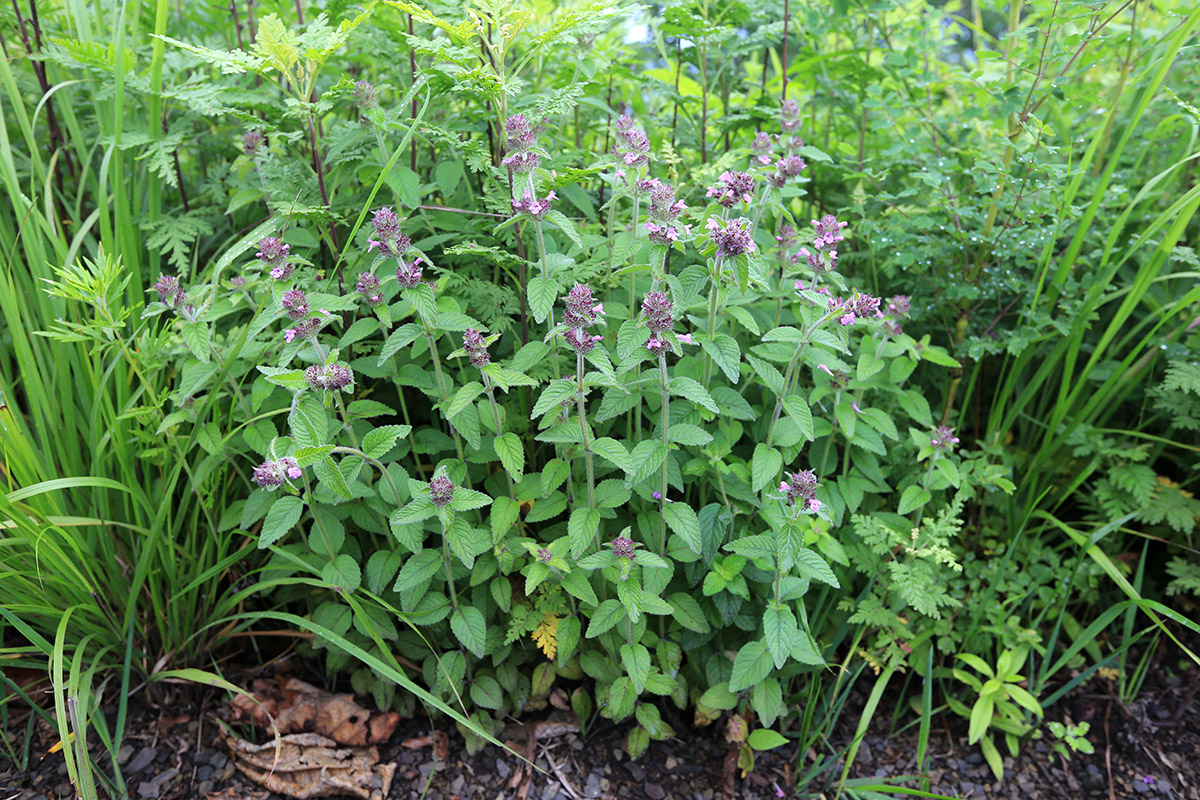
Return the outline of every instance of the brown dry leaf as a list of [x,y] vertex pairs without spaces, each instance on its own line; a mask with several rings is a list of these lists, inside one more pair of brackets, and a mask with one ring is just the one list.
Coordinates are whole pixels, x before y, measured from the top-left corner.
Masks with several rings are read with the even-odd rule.
[[154,726],[159,734],[163,734],[167,732],[172,728],[189,723],[192,719],[190,715],[184,714],[174,717],[162,718],[156,721]]
[[224,789],[218,792],[205,793],[206,800],[267,800],[270,793],[266,791],[258,792],[244,793],[238,789],[232,786]]
[[434,742],[432,733],[407,739],[401,742],[401,746],[408,749],[419,749],[432,746]]
[[396,712],[372,713],[356,704],[351,694],[334,695],[292,677],[280,676],[273,681],[255,680],[249,690],[259,702],[240,694],[231,701],[235,720],[248,718],[269,731],[271,727],[270,714],[280,734],[311,732],[333,739],[336,743],[359,746],[386,742],[395,730],[400,718]]
[[347,795],[368,800],[385,800],[390,791],[396,768],[394,763],[380,765],[378,749],[374,747],[338,747],[336,741],[314,733],[289,734],[280,737],[278,752],[275,740],[256,745],[239,738],[221,726],[220,737],[238,769],[251,780],[271,791],[301,800]]

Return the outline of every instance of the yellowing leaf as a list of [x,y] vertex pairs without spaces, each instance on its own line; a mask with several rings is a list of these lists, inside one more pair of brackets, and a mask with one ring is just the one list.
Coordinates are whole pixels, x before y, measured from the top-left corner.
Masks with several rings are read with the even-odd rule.
[[557,631],[560,619],[555,615],[547,614],[531,633],[532,638],[548,659],[552,661],[555,657],[557,650]]

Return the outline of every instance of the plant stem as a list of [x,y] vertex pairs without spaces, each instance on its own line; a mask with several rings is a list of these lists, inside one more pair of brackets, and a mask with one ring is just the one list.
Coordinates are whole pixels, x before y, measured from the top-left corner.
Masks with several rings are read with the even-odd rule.
[[788,388],[803,352],[815,332],[820,326],[833,317],[832,312],[820,318],[808,329],[804,333],[793,357],[789,363],[784,375],[784,381],[776,403],[766,441],[767,446],[771,445],[776,427],[781,413],[783,401],[788,392]]
[[[429,323],[422,317],[422,323],[426,340],[429,346],[434,367],[443,411],[448,408],[449,400],[444,377],[437,348],[436,338],[433,330]],[[447,423],[451,430],[455,445],[458,459],[465,462],[461,441],[457,432],[452,423],[447,419]]]
[[[584,357],[582,353],[577,353],[577,396],[577,411],[580,423],[583,451],[584,449],[588,495],[588,508],[594,510],[596,507],[594,469],[593,459],[589,437],[585,408],[584,389]],[[597,528],[596,537],[597,552],[601,547],[600,531]]]
[[354,447],[359,448],[359,441],[354,431],[339,390],[333,390],[334,399],[343,421],[343,425],[349,436]]
[[457,600],[457,595],[453,579],[451,554],[448,542],[448,531],[443,528],[443,560],[445,568],[447,586],[450,594],[453,608],[457,611],[459,607]]
[[[534,225],[539,249],[542,272],[542,279],[549,281],[549,274],[545,242],[543,231],[543,222],[539,219],[534,219]],[[557,337],[551,339],[552,360],[553,372],[555,379],[560,378],[559,359],[557,344]],[[554,310],[551,306],[547,320],[548,331],[552,331],[555,326]]]
[[389,486],[397,502],[399,502],[400,495],[397,488],[390,475],[382,463],[376,459],[370,457],[364,452],[360,450],[357,446],[353,448],[342,446],[335,446],[331,452],[336,453],[344,453],[357,456],[373,466],[380,472],[385,481]]
[[[922,484],[923,491],[928,492],[937,458],[936,452],[931,458],[924,478]],[[914,522],[914,528],[918,528],[923,516],[924,504],[916,510],[916,514]]]
[[[717,312],[717,306],[720,289],[721,270],[723,265],[723,258],[719,253],[715,258],[713,271],[711,276],[712,284],[709,301],[709,315],[707,325],[708,340],[712,342],[715,336]],[[703,385],[707,389],[711,377],[712,365],[712,358],[705,350],[704,357]]]
[[[500,437],[503,433],[499,408],[494,395],[494,387],[489,375],[480,372],[493,415],[496,428],[496,435]],[[510,496],[514,503],[519,503],[511,475],[504,469]],[[518,513],[517,522],[521,535],[525,534],[524,524]]]
[[[640,169],[635,177],[632,220],[633,224],[632,233],[634,248],[631,252],[636,253],[636,247],[638,236],[638,225],[640,213],[640,197],[641,193],[637,188],[637,178],[640,174]],[[636,272],[631,272],[629,280],[629,309],[630,319],[634,318],[635,298],[635,290]]]
[[[330,560],[335,559],[337,554],[333,548],[332,543],[319,516],[313,513],[313,520],[324,543]],[[310,509],[313,507],[312,498],[312,491],[306,472],[303,477],[306,500],[306,504]]]
[[[662,443],[667,454],[662,463],[660,482],[660,502],[664,507],[667,501],[669,450],[669,377],[667,369],[665,353],[661,347],[658,354],[661,390],[661,429]],[[660,513],[660,540],[659,555],[665,556],[667,538],[665,516]]]

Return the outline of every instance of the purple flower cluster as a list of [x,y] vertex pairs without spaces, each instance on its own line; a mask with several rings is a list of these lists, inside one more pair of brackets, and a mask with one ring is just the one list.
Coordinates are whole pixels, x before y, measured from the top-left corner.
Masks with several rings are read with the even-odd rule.
[[[675,188],[654,178],[643,182],[650,195],[649,215],[651,219],[644,226],[652,243],[669,245],[680,239],[680,229],[674,224],[687,207],[682,200],[676,199]],[[690,226],[683,226],[683,235],[690,234]]]
[[616,128],[616,143],[614,147],[614,152],[626,167],[638,168],[647,164],[649,160],[650,142],[644,131],[639,128],[635,128],[632,118],[627,115],[623,115],[617,119]]
[[453,498],[455,486],[451,479],[444,475],[440,474],[434,476],[431,480],[429,486],[430,498],[434,505],[439,508],[443,508],[449,505]]
[[302,291],[298,289],[289,289],[282,294],[281,301],[281,305],[288,317],[294,321],[300,320],[306,318],[309,314],[310,309],[307,300],[306,294]]
[[827,287],[819,287],[815,282],[811,285],[805,284],[803,280],[797,280],[794,285],[795,291],[804,291],[808,290],[829,296],[832,295]]
[[733,172],[727,171],[722,173],[717,183],[710,187],[705,195],[716,200],[723,208],[731,208],[740,202],[751,203],[754,199],[754,177],[746,172]]
[[243,149],[246,155],[252,159],[256,157],[260,149],[264,147],[266,143],[265,139],[259,131],[255,130],[249,130],[243,135],[242,140]]
[[754,154],[754,160],[759,164],[765,166],[770,164],[774,150],[774,144],[770,134],[763,132],[758,132],[750,148]]
[[634,542],[630,538],[623,536],[619,536],[612,540],[610,544],[613,554],[618,558],[633,560],[636,555]]
[[297,338],[303,339],[313,337],[323,324],[323,320],[319,318],[309,318],[298,321],[294,327],[288,328],[284,331],[285,338],[285,342],[290,343]]
[[807,165],[803,158],[793,154],[789,154],[776,162],[776,171],[767,177],[772,187],[781,188],[790,180],[800,176]]
[[410,261],[406,261],[402,258],[397,259],[398,267],[397,265],[396,276],[397,284],[402,288],[411,288],[415,287],[422,282],[423,272],[423,259],[419,256],[414,258]]
[[724,258],[730,258],[745,254],[753,253],[756,246],[750,230],[750,220],[742,218],[726,222],[712,216],[705,225],[710,232],[712,240],[717,247],[718,254]]
[[274,461],[270,460],[264,462],[254,469],[252,476],[253,482],[267,491],[271,491],[287,483],[289,479],[295,480],[301,478],[302,470],[295,459],[286,457]]
[[551,209],[551,202],[557,199],[556,193],[552,190],[542,199],[537,198],[530,190],[526,190],[522,200],[512,200],[512,207],[514,212],[526,215],[537,220],[542,220]]
[[546,564],[550,563],[554,558],[554,554],[549,549],[543,548],[538,548],[536,557],[538,561]]
[[565,310],[562,321],[569,329],[562,334],[567,343],[577,354],[589,354],[603,337],[599,335],[590,335],[586,329],[595,325],[604,314],[603,304],[595,301],[591,287],[577,283],[567,295],[564,301]]
[[481,369],[490,363],[490,356],[487,350],[486,340],[478,330],[471,328],[467,328],[463,337],[463,347],[472,365]]
[[883,317],[879,309],[881,303],[880,299],[867,294],[861,294],[856,291],[851,297],[846,299],[830,297],[828,301],[828,309],[832,312],[842,312],[839,321],[844,326],[852,325],[857,319],[866,319]]
[[567,344],[577,353],[585,355],[591,352],[595,349],[597,343],[604,338],[600,335],[592,335],[583,329],[569,329],[562,334],[563,338]]
[[[663,335],[673,330],[675,322],[674,316],[675,308],[667,293],[656,291],[652,291],[644,296],[642,307],[642,313],[646,326],[651,330],[651,335],[645,345],[648,350],[655,351],[667,346],[668,342],[664,340]],[[693,344],[692,334],[680,334],[675,337],[677,341],[687,344]]]
[[356,291],[370,306],[375,306],[383,302],[383,297],[380,291],[381,283],[379,278],[373,272],[363,272],[359,274],[356,284]]
[[814,472],[810,470],[802,470],[794,473],[785,473],[785,480],[780,483],[779,490],[786,495],[786,505],[791,506],[799,505],[803,508],[814,513],[818,512],[821,507],[821,502],[815,498],[815,491],[820,485]]
[[812,223],[815,228],[815,237],[812,244],[819,250],[823,250],[828,247],[834,246],[845,238],[841,230],[849,224],[844,221],[839,221],[833,214],[826,214],[818,220],[813,220]]
[[[799,248],[798,255],[804,257],[815,278],[822,274],[836,269],[838,256],[836,245],[845,238],[842,230],[848,223],[840,221],[833,215],[825,215],[819,220],[811,220],[815,230],[813,243],[816,253],[805,247]],[[804,288],[801,283],[797,282],[797,291]],[[815,284],[811,288],[816,290]]]
[[293,272],[294,266],[289,262],[290,250],[290,245],[284,243],[280,237],[266,237],[260,241],[258,245],[259,249],[256,256],[265,267],[269,268],[269,273],[274,280],[279,281],[287,280]]
[[673,304],[664,292],[654,291],[645,295],[642,305],[642,311],[647,326],[655,335],[669,331],[674,327]]
[[186,294],[182,288],[177,277],[161,274],[153,287],[157,294],[159,301],[170,308],[175,309],[183,306],[186,302]]
[[646,344],[647,349],[654,351],[667,345],[659,336],[672,330],[674,326],[674,307],[668,296],[664,292],[654,291],[645,295],[642,305],[642,312],[647,326],[651,331],[651,335]]
[[378,98],[375,87],[369,80],[359,80],[354,83],[354,88],[352,92],[352,96],[356,104],[362,112],[377,108],[379,104]]
[[785,100],[781,102],[780,112],[781,128],[785,134],[794,135],[799,129],[801,121],[801,109],[798,103],[794,100]]
[[382,255],[400,258],[407,252],[411,245],[411,239],[402,232],[400,220],[390,207],[384,207],[374,212],[372,222],[376,238],[368,240],[368,252],[379,249]]
[[790,248],[794,247],[798,239],[798,233],[794,227],[788,223],[784,223],[779,228],[775,238],[778,248],[786,253]]
[[950,452],[960,441],[958,437],[954,435],[953,428],[946,426],[940,426],[935,429],[935,433],[930,442],[931,446],[944,453]]
[[577,283],[568,293],[564,301],[565,308],[563,322],[571,328],[581,328],[592,327],[604,313],[603,304],[595,302],[592,290],[589,286]]
[[506,123],[507,144],[510,152],[520,152],[529,150],[533,147],[535,140],[535,135],[531,124],[525,114],[516,114],[507,118]]
[[886,334],[893,336],[898,336],[902,334],[903,330],[899,320],[907,318],[910,314],[911,306],[909,297],[904,295],[896,295],[888,300],[886,317],[882,327]]
[[349,386],[353,386],[354,381],[353,374],[349,368],[338,364],[331,364],[327,365],[313,365],[306,369],[305,374],[306,383],[313,389],[330,390],[339,390]]
[[501,163],[517,174],[528,174],[537,168],[540,163],[540,156],[533,148],[535,141],[535,136],[532,126],[524,114],[518,114],[509,117],[506,121],[507,143],[508,154]]

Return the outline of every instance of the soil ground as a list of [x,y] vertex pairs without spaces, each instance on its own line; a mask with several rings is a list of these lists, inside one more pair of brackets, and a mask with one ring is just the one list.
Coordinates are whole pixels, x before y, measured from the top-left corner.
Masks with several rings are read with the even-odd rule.
[[[681,718],[668,718],[678,735],[666,742],[653,742],[643,758],[631,762],[621,746],[628,728],[602,720],[583,733],[570,732],[537,740],[536,771],[527,782],[518,781],[521,759],[491,746],[470,757],[454,727],[440,723],[432,733],[428,719],[405,720],[380,750],[381,762],[396,764],[391,800],[557,800],[647,798],[651,800],[760,800],[791,795],[796,767],[796,750],[787,746],[759,755],[755,770],[743,777],[724,737],[724,724],[697,729]],[[1077,800],[1081,798],[1200,800],[1200,669],[1184,666],[1178,650],[1161,647],[1140,694],[1128,705],[1121,704],[1109,682],[1096,678],[1049,710],[1048,717],[1070,723],[1089,722],[1094,755],[1076,754],[1068,761],[1052,751],[1046,738],[1025,743],[1017,759],[1005,756],[1006,780],[996,782],[976,746],[967,746],[965,725],[942,714],[932,735],[928,791],[965,799]],[[275,800],[281,796],[266,792],[240,774],[216,740],[214,717],[228,712],[216,695],[174,698],[156,708],[137,705],[125,744],[118,757],[134,800]],[[21,770],[0,750],[0,800],[45,800],[74,797],[61,753],[49,753],[57,737],[42,723],[34,724],[28,768]],[[890,715],[879,713],[865,737],[850,775],[880,783],[916,773],[916,727],[889,736]],[[839,749],[849,742],[858,717],[852,704],[831,744]],[[831,797],[842,767],[837,763],[820,786],[802,797]],[[26,727],[17,711],[9,715],[10,744],[20,752]],[[903,785],[921,789],[920,780],[910,778]]]

